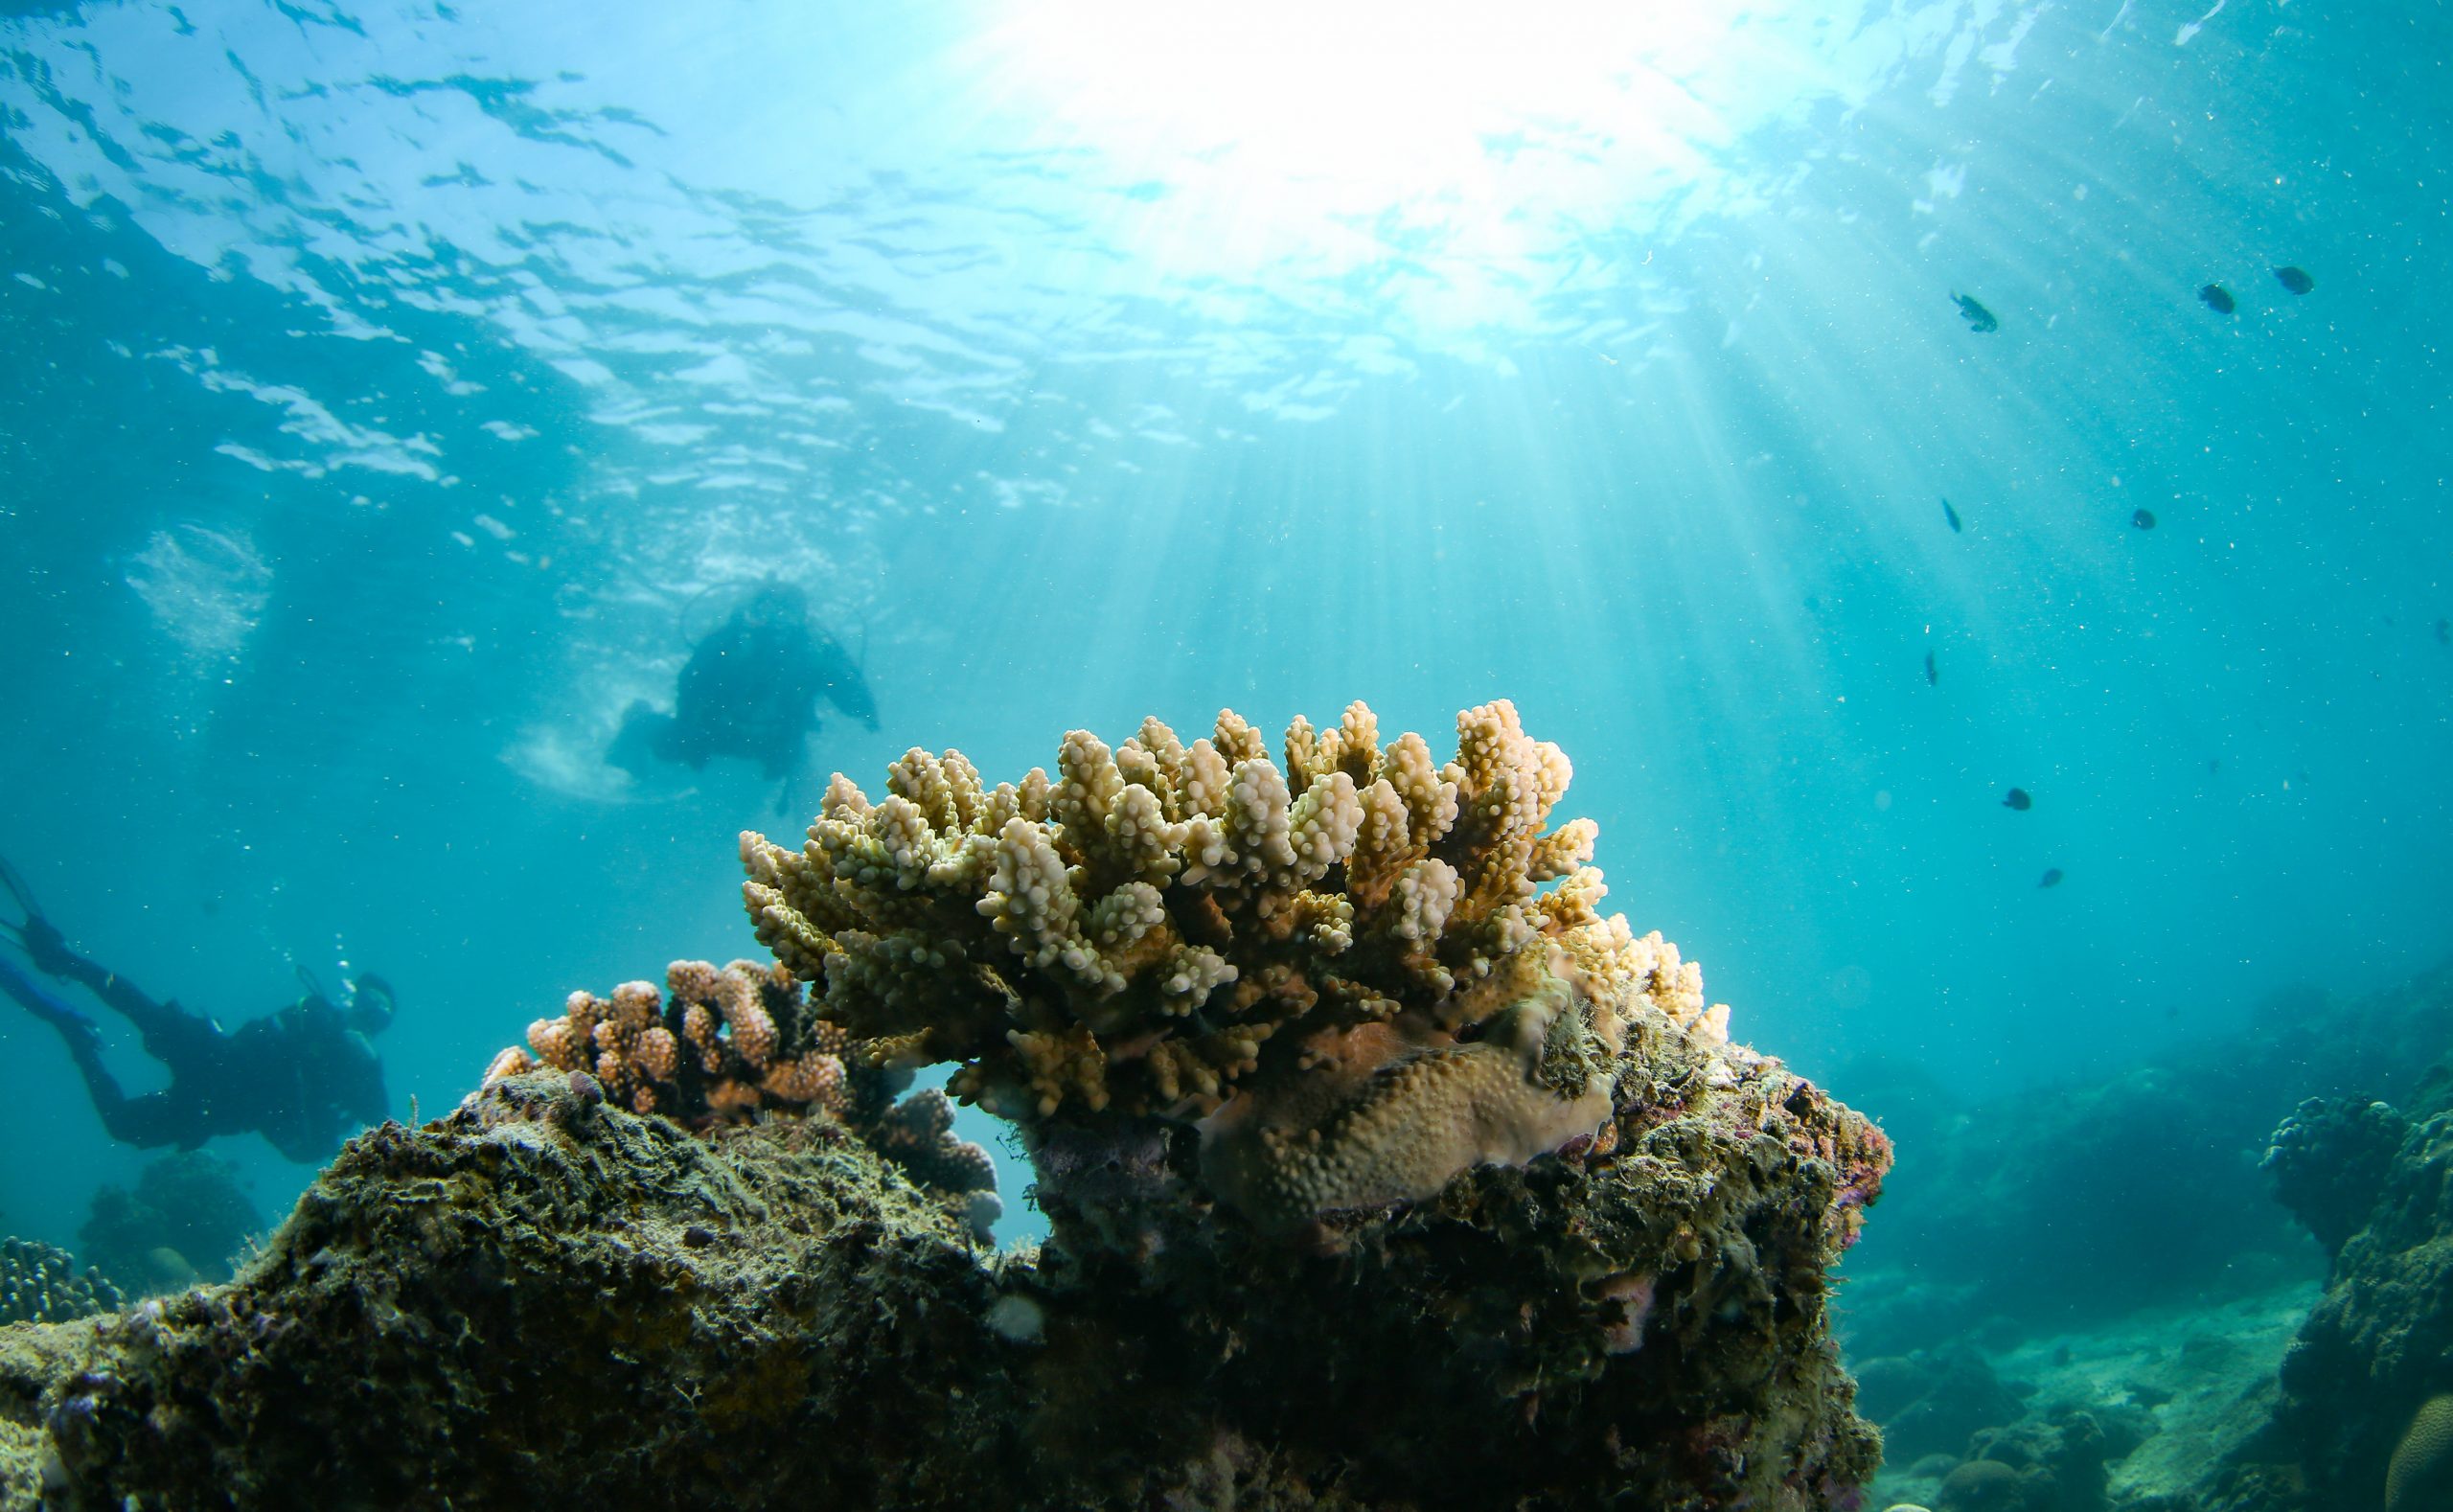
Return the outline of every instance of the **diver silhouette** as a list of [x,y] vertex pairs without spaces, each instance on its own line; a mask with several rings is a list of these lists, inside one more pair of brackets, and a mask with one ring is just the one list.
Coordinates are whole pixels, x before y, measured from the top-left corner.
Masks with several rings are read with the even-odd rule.
[[728,756],[755,762],[768,780],[787,780],[799,769],[806,737],[821,727],[816,707],[820,699],[871,730],[877,729],[877,706],[860,669],[836,641],[811,622],[805,594],[789,584],[769,582],[695,646],[677,678],[673,711],[659,712],[642,699],[630,705],[607,759],[634,776],[646,776],[652,760],[702,769],[709,758]]
[[71,950],[12,868],[0,859],[0,882],[25,916],[21,923],[0,923],[42,974],[77,982],[140,1030],[146,1052],[170,1069],[171,1084],[161,1090],[129,1096],[102,1061],[103,1032],[95,1019],[57,997],[8,959],[0,956],[0,989],[57,1031],[81,1074],[100,1119],[113,1138],[143,1148],[196,1149],[215,1136],[258,1132],[285,1157],[300,1163],[321,1163],[355,1129],[386,1118],[389,1109],[381,1064],[368,1038],[389,1025],[395,1003],[389,985],[370,972],[355,977],[347,1007],[336,1004],[302,968],[299,974],[308,994],[296,1002],[226,1032],[218,1023],[169,1000],[155,1001],[126,978]]

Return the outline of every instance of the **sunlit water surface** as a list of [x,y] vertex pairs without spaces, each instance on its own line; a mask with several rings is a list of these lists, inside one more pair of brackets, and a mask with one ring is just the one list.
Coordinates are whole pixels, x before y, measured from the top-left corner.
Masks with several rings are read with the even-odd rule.
[[[1699,956],[1741,1036],[1822,1076],[1863,1055],[1912,1059],[1973,1087],[2075,1072],[2235,1021],[2258,994],[2295,979],[2367,986],[2441,954],[2453,890],[2446,509],[2443,11],[2295,4],[1246,5],[1208,12],[1125,3],[673,6],[21,6],[0,27],[0,583],[10,724],[0,742],[0,846],[90,951],[232,1023],[285,998],[294,964],[379,968],[407,1006],[386,1044],[397,1096],[439,1110],[566,991],[744,952],[732,833],[795,826],[750,769],[637,784],[600,759],[624,705],[655,697],[738,582],[788,575],[865,659],[883,728],[828,727],[787,808],[804,815],[832,767],[871,784],[907,745],[964,748],[994,780],[1049,761],[1068,726],[1121,739],[1149,712],[1194,730],[1228,702],[1269,727],[1366,698],[1388,724],[1444,737],[1456,708],[1503,695],[1571,753],[1616,905]],[[0,1015],[14,1115],[57,1158],[0,1163],[6,1227],[67,1239],[97,1180],[125,1179],[51,1035],[11,1009]],[[268,1211],[306,1178],[244,1144]]]

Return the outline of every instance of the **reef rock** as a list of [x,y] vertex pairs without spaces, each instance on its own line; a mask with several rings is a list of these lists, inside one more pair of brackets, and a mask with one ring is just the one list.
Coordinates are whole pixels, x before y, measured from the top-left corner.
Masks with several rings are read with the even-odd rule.
[[2409,1127],[2409,1120],[2388,1104],[2367,1097],[2308,1098],[2277,1129],[2261,1165],[2273,1179],[2276,1197],[2326,1249],[2329,1261],[2339,1256],[2345,1244],[2369,1219]]
[[[2397,1512],[2439,1506],[2453,1486],[2453,1081],[2436,1074],[2425,1080],[2410,1116],[2362,1098],[2305,1104],[2276,1134],[2274,1164],[2282,1195],[2339,1247],[2326,1289],[2281,1363],[2277,1401],[2267,1425],[2212,1473],[2199,1492],[2200,1505],[2231,1512],[2318,1512],[2338,1507],[2389,1507]],[[2363,1193],[2372,1199],[2363,1214],[2343,1205],[2346,1196]]]

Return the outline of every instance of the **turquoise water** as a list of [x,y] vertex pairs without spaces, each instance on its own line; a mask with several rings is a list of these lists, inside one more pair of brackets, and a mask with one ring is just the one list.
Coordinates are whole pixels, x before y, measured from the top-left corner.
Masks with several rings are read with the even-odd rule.
[[[1361,699],[1443,748],[1456,708],[1506,696],[1577,764],[1567,811],[1596,817],[1613,905],[1699,957],[1739,1037],[1848,1090],[1852,1060],[1905,1060],[1974,1092],[2098,1073],[2233,1027],[2277,985],[2373,988],[2453,948],[2452,527],[2447,518],[2447,16],[2441,6],[2006,4],[1237,8],[1215,16],[1100,5],[586,7],[24,5],[0,21],[0,850],[87,953],[232,1025],[294,997],[293,972],[381,971],[403,1007],[382,1043],[397,1114],[447,1108],[533,1017],[682,956],[746,954],[733,834],[796,827],[748,764],[630,777],[602,759],[627,704],[656,699],[747,582],[788,578],[864,665],[880,727],[830,717],[783,804],[806,813],[836,767],[871,786],[906,745],[959,746],[994,780],[1049,761],[1071,726],[1121,740],[1149,712],[1193,731],[1228,703],[1270,729]],[[69,1243],[99,1182],[127,1182],[146,1157],[110,1145],[51,1031],[0,1004],[0,1083],[12,1106],[0,1229]],[[219,1142],[276,1213],[309,1175],[251,1138]],[[108,1053],[132,1088],[154,1074],[123,1030]]]

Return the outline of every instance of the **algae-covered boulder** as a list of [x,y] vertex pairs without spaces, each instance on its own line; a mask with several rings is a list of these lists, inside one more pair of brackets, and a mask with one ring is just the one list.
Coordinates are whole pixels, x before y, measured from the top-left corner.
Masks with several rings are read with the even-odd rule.
[[[1458,759],[1435,767],[1417,736],[1383,745],[1359,704],[1331,734],[1288,733],[1299,798],[1233,717],[1189,749],[1153,721],[1119,751],[1069,737],[1063,779],[985,790],[958,756],[906,758],[876,806],[839,781],[802,851],[750,843],[751,905],[775,967],[676,965],[667,980],[574,999],[501,1059],[459,1111],[415,1131],[391,1124],[354,1140],[237,1279],[96,1322],[0,1332],[0,1506],[838,1505],[870,1507],[1812,1508],[1854,1506],[1880,1455],[1831,1338],[1829,1267],[1856,1236],[1891,1157],[1877,1130],[1774,1060],[1735,1043],[1674,948],[1600,914],[1589,823],[1543,831],[1568,767],[1499,704],[1460,717]],[[951,1136],[942,1100],[893,1097],[898,1066],[951,1059],[954,1091],[1018,1119],[1053,1233],[1038,1250],[999,1256],[976,1238],[984,1157]]]
[[156,1301],[106,1322],[56,1325],[32,1340],[0,1334],[0,1464],[36,1467],[0,1492],[0,1507],[70,1507],[570,1505],[600,1499],[634,1505],[771,1505],[800,1495],[841,1505],[887,1505],[879,1477],[893,1476],[905,1504],[951,1504],[978,1491],[977,1465],[951,1464],[947,1490],[929,1483],[939,1443],[977,1443],[984,1457],[1004,1430],[991,1394],[958,1394],[968,1371],[993,1380],[1002,1347],[981,1322],[996,1296],[992,1271],[955,1221],[834,1121],[785,1120],[708,1137],[615,1110],[588,1079],[539,1072],[505,1081],[421,1131],[390,1123],[351,1142],[236,1281]]
[[[1691,1088],[1688,1107],[1624,1120],[1614,1156],[1479,1168],[1430,1203],[1360,1227],[1335,1256],[1229,1227],[1135,1264],[1058,1197],[1059,1237],[1030,1258],[987,1253],[945,1206],[832,1120],[779,1120],[700,1135],[622,1111],[558,1072],[513,1077],[423,1131],[388,1125],[353,1142],[241,1276],[108,1319],[0,1331],[0,1507],[536,1505],[610,1497],[631,1506],[799,1504],[921,1507],[1213,1505],[1414,1507],[1458,1504],[1816,1507],[1844,1504],[1877,1456],[1829,1340],[1822,1272],[1840,1168],[1818,1151],[1847,1115],[1769,1064],[1734,1088]],[[1197,1150],[1158,1148],[1136,1173],[1124,1153],[1093,1162],[1109,1193],[1164,1188],[1197,1171]],[[1693,1063],[1668,1060],[1660,1090],[1673,1091]]]

